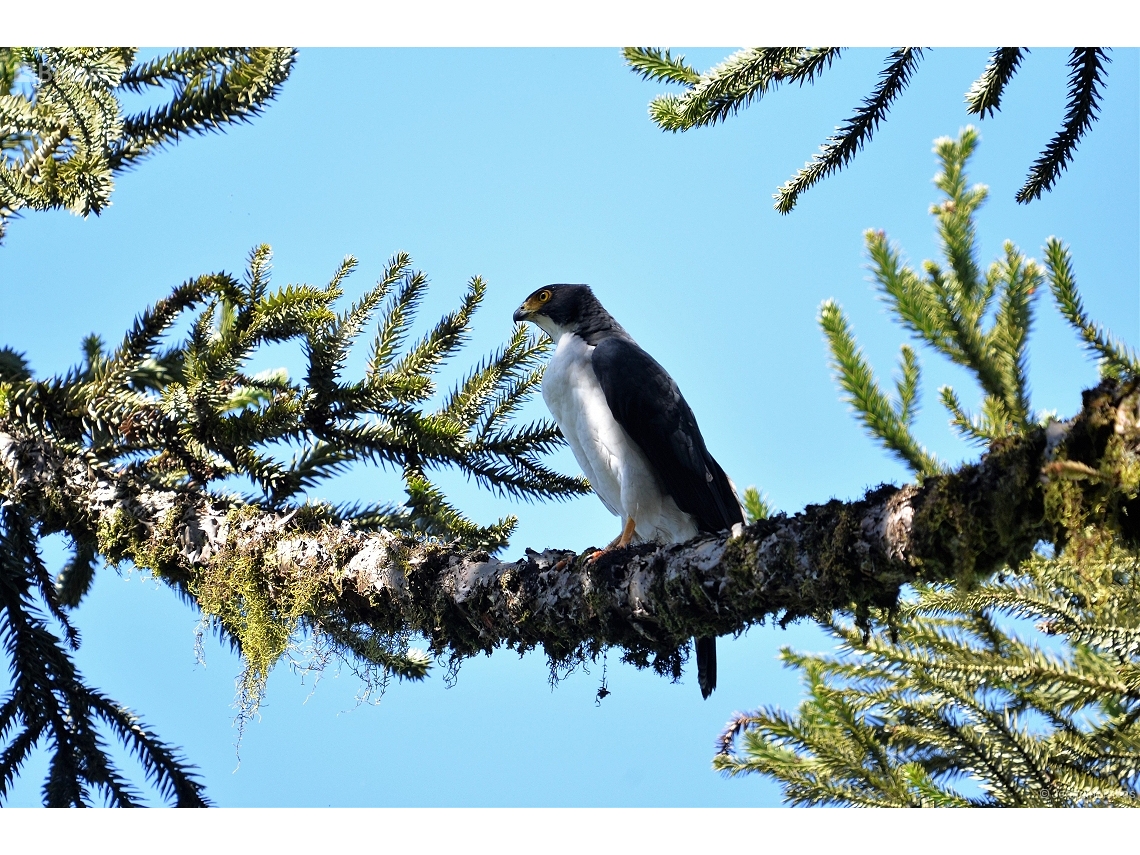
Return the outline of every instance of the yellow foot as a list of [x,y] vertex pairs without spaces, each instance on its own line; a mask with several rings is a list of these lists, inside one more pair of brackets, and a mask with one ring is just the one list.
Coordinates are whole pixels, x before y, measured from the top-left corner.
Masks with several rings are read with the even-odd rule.
[[632,541],[635,534],[636,524],[634,519],[631,517],[626,521],[621,534],[617,541],[616,545],[618,549],[626,548]]
[[635,521],[631,516],[624,525],[622,533],[604,549],[595,551],[589,556],[588,561],[595,562],[602,556],[614,549],[623,549],[630,545],[635,534],[636,525]]

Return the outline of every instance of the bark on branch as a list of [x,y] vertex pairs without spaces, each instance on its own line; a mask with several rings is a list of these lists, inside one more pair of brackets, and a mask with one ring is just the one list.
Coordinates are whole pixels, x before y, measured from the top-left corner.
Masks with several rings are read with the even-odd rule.
[[[742,529],[667,547],[646,545],[613,552],[592,563],[572,552],[550,548],[509,562],[387,532],[364,533],[320,523],[302,508],[279,514],[227,504],[199,490],[169,491],[141,487],[123,473],[101,470],[60,451],[48,437],[0,420],[0,489],[5,501],[20,503],[48,530],[82,526],[97,535],[100,552],[111,561],[127,559],[199,594],[233,582],[232,596],[249,596],[251,583],[275,613],[305,620],[341,639],[361,628],[374,635],[422,632],[437,655],[464,656],[506,645],[523,651],[541,645],[554,663],[567,663],[611,645],[623,648],[629,661],[677,676],[692,636],[732,634],[769,617],[785,620],[840,609],[891,608],[901,586],[918,579],[936,581],[977,577],[1024,560],[1038,541],[1061,539],[1074,507],[1099,508],[1104,520],[1133,541],[1140,539],[1140,508],[1136,496],[1140,457],[1140,411],[1136,384],[1107,383],[1086,392],[1079,416],[995,445],[979,462],[917,485],[877,487],[858,501],[811,505],[791,517],[782,514]],[[246,589],[233,583],[243,573]]]

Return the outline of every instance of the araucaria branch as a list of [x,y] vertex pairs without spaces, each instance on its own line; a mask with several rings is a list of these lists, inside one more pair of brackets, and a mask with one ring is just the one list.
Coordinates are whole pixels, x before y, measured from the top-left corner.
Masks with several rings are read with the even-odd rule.
[[[622,647],[628,660],[678,677],[692,635],[733,633],[767,618],[790,619],[853,606],[864,619],[872,608],[892,609],[901,586],[909,582],[975,578],[1027,558],[1036,542],[1054,537],[1059,529],[1047,512],[1046,492],[1053,479],[1065,479],[1090,493],[1111,495],[1115,469],[1140,455],[1140,396],[1135,382],[1123,385],[1110,380],[1085,395],[1085,407],[1075,421],[1032,430],[1026,436],[997,442],[981,462],[901,488],[882,486],[855,502],[833,501],[675,547],[631,547],[592,563],[571,552],[549,549],[513,562],[401,532],[356,530],[348,521],[334,525],[299,507],[270,511],[219,500],[191,487],[170,490],[141,485],[126,471],[103,467],[64,453],[46,436],[27,431],[6,417],[0,430],[5,495],[40,519],[80,518],[99,535],[99,551],[114,561],[127,559],[199,594],[252,569],[252,589],[229,593],[262,600],[258,607],[338,636],[384,637],[413,631],[428,636],[435,654],[461,658],[505,644],[521,650],[542,646],[554,664],[565,664],[608,646]],[[1117,506],[1110,523],[1135,540],[1140,509],[1134,501]],[[241,640],[254,610],[251,602],[229,613],[230,629]],[[415,663],[404,660],[396,672],[419,677]]]

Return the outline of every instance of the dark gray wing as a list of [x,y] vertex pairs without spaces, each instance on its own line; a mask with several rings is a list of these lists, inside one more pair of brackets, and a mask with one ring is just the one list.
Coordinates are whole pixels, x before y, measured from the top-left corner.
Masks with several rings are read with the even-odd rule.
[[694,516],[701,532],[716,532],[743,522],[742,510],[726,475],[707,450],[695,418],[676,384],[660,364],[630,339],[611,337],[599,342],[592,355],[592,365],[614,417],[645,454],[668,492],[681,510]]

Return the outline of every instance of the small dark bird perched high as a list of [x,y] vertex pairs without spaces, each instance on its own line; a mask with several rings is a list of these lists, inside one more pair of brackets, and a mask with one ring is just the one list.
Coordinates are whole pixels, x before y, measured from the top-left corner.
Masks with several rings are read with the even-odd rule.
[[[684,543],[700,533],[716,533],[743,522],[743,510],[729,478],[707,450],[695,418],[673,378],[608,314],[587,285],[555,284],[534,291],[513,314],[515,322],[533,321],[557,344],[541,384],[543,397],[587,478],[606,507],[624,521],[621,534],[606,549],[623,548],[635,542]],[[698,638],[695,645],[700,689],[706,699],[716,686],[715,638]]]

